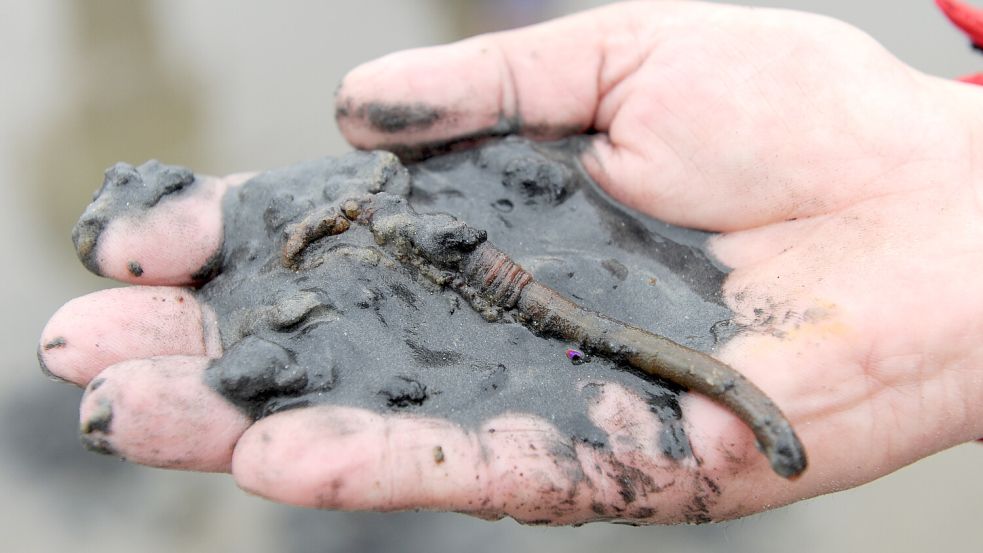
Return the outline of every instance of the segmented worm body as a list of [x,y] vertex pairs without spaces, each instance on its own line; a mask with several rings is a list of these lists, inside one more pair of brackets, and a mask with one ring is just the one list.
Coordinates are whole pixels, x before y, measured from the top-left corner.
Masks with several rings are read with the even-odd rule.
[[[793,479],[804,470],[807,464],[804,450],[790,424],[775,404],[757,387],[734,369],[712,357],[668,339],[585,308],[537,280],[504,252],[485,240],[486,234],[448,215],[438,214],[418,214],[400,196],[380,193],[357,201],[346,200],[341,210],[344,218],[368,225],[379,244],[387,243],[416,264],[431,266],[446,276],[446,280],[479,311],[487,312],[489,307],[512,312],[516,319],[539,334],[577,343],[588,354],[603,356],[710,397],[728,408],[750,427],[775,473]],[[283,253],[283,264],[291,268],[309,243],[322,237],[347,231],[348,227],[336,210],[326,209],[287,229]]]
[[623,362],[647,374],[663,378],[710,397],[727,407],[751,428],[774,471],[783,477],[794,478],[806,468],[806,457],[802,446],[789,423],[775,404],[758,388],[741,374],[715,358],[665,338],[585,308],[537,281],[505,253],[486,241],[478,246],[467,258],[462,267],[467,280],[484,299],[504,309],[516,309],[519,319],[539,333],[580,344],[585,352]]

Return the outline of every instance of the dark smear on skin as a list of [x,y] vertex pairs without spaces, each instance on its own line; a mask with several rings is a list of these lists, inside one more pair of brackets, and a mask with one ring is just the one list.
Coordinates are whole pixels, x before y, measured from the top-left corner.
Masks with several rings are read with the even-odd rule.
[[667,382],[669,391],[676,387],[678,391],[661,394],[646,393],[646,400],[650,410],[663,424],[658,438],[660,450],[667,456],[675,460],[681,460],[692,456],[692,449],[687,435],[682,425],[682,412],[679,402],[678,388]]
[[446,109],[421,103],[403,103],[369,102],[355,106],[351,98],[339,99],[336,91],[336,104],[335,117],[338,122],[351,118],[356,118],[365,122],[375,131],[389,134],[406,131],[422,131],[429,128],[447,116]]
[[221,246],[199,269],[190,276],[192,283],[199,285],[204,284],[220,272],[223,257]]
[[422,131],[428,129],[443,118],[446,113],[443,109],[421,103],[405,104],[393,104],[373,102],[364,105],[356,110],[356,114],[364,117],[374,130],[384,133],[394,133],[406,131]]
[[663,488],[657,486],[651,476],[636,467],[621,462],[611,453],[608,460],[612,470],[607,475],[618,485],[618,492],[625,506],[612,506],[616,512],[621,513],[640,497],[646,497],[650,494],[661,492]]
[[690,443],[684,430],[679,421],[674,422],[664,425],[659,437],[659,446],[663,453],[674,460],[680,460],[692,456],[692,451]]
[[96,436],[84,434],[79,437],[82,444],[87,450],[104,455],[117,457],[121,457],[121,456],[108,439],[103,436]]
[[403,162],[417,162],[433,157],[463,150],[469,150],[488,140],[496,138],[501,138],[520,132],[521,124],[518,119],[501,117],[496,124],[487,128],[432,142],[408,144],[398,143],[381,144],[380,148],[392,152]]
[[67,341],[64,337],[58,336],[43,346],[46,351],[57,348],[63,348],[67,345]]
[[81,432],[84,434],[100,433],[105,434],[110,434],[113,417],[113,410],[111,404],[106,401],[100,401],[97,405],[96,412],[85,421],[81,427]]
[[471,150],[493,139],[505,138],[519,134],[538,139],[557,139],[563,137],[569,137],[566,143],[569,153],[576,154],[588,147],[585,137],[576,135],[584,129],[579,127],[565,126],[531,125],[526,124],[518,117],[507,117],[502,115],[495,125],[486,128],[431,142],[419,142],[411,144],[399,143],[380,144],[380,148],[391,152],[398,156],[400,160],[407,163],[424,161],[439,156]]
[[[107,455],[119,455],[108,439],[112,432],[113,412],[112,405],[106,400],[100,400],[95,404],[94,413],[80,425],[80,439],[84,447],[94,452]],[[87,393],[92,391],[91,386]]]
[[135,261],[129,261],[127,267],[128,271],[135,277],[139,277],[143,275],[144,272],[141,265]]
[[652,508],[644,507],[635,510],[630,513],[630,516],[641,520],[648,519],[652,517],[656,514],[656,510]]
[[710,332],[713,337],[714,343],[715,345],[727,341],[741,331],[739,327],[732,319],[725,319],[714,323],[710,328]]
[[710,478],[705,476],[699,476],[696,483],[697,489],[684,514],[686,522],[693,524],[705,524],[713,521],[710,511],[711,506],[715,503],[721,492],[718,484]]
[[[583,470],[582,464],[576,449],[571,442],[563,441],[555,441],[548,446],[548,451],[555,466],[566,476],[569,488],[566,500],[567,504],[572,504],[579,484],[588,481],[587,477]],[[535,450],[535,445],[529,444],[530,449]]]

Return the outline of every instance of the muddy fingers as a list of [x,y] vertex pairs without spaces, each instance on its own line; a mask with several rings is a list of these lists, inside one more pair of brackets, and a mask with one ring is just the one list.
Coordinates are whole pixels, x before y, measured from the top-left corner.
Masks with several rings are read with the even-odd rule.
[[[107,230],[93,237],[98,268],[117,267],[132,279],[165,278],[152,261],[151,235],[133,233],[147,242],[122,248],[116,221],[161,221],[162,232],[183,220],[192,228],[221,224],[211,241],[217,271],[193,293],[203,313],[214,314],[214,323],[192,321],[197,337],[206,326],[215,343],[204,349],[150,351],[152,355],[203,354],[213,358],[201,372],[202,385],[217,393],[251,420],[280,419],[321,406],[363,410],[367,413],[434,417],[473,433],[498,417],[520,415],[544,420],[586,458],[606,455],[614,448],[608,429],[588,415],[594,392],[584,382],[615,382],[643,397],[675,402],[681,389],[667,380],[713,396],[753,422],[765,451],[777,452],[783,433],[759,422],[774,408],[739,377],[709,357],[675,343],[706,351],[730,335],[714,330],[734,315],[719,297],[725,274],[706,257],[703,234],[640,218],[606,199],[576,165],[577,143],[544,146],[512,139],[408,167],[386,152],[357,152],[338,159],[321,159],[259,174],[220,195],[178,169],[162,170],[184,186],[164,194],[170,181],[147,168],[134,170],[139,178],[156,182],[158,198],[129,200],[135,211],[122,213],[131,183],[112,180],[84,221],[106,209]],[[650,438],[667,471],[701,462],[689,443],[681,410],[653,410],[664,429]],[[72,334],[46,331],[42,358],[55,374],[63,373],[61,358],[81,341]],[[443,443],[423,451],[438,469],[453,463],[456,451]],[[772,453],[773,466],[790,474],[802,468],[797,461],[782,462]],[[119,434],[104,445],[136,459]],[[90,435],[100,438],[100,406],[94,402]],[[203,209],[176,213],[184,198]],[[143,272],[138,278],[122,261],[137,260]],[[542,516],[522,510],[503,509],[522,518]],[[625,325],[583,306],[618,315]],[[107,340],[126,331],[107,329]],[[114,402],[113,427],[122,408]],[[639,329],[656,330],[664,339]]]

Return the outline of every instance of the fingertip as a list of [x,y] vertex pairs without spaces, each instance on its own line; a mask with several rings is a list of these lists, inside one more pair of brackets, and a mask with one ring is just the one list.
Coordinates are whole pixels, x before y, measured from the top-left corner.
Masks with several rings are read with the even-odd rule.
[[228,472],[235,443],[252,421],[205,385],[202,374],[209,362],[208,358],[191,356],[171,356],[127,361],[109,367],[88,385],[80,407],[80,436],[84,445],[95,452],[122,457],[130,461],[155,467],[213,472]]
[[286,504],[315,508],[328,507],[327,502],[344,502],[344,497],[339,497],[351,475],[363,461],[361,450],[374,445],[366,442],[356,447],[351,437],[357,428],[371,428],[380,423],[379,417],[360,410],[312,408],[281,412],[259,420],[241,437],[234,451],[231,468],[238,485],[249,493]]
[[448,45],[414,49],[395,53],[358,66],[345,76],[335,96],[336,119],[341,132],[354,147],[368,149],[447,141],[453,138],[499,127],[505,113],[501,102],[496,67],[498,62],[489,50],[472,40]]
[[198,301],[191,290],[167,287],[135,287],[103,290],[69,301],[54,314],[42,331],[38,349],[39,362],[42,372],[83,387],[105,367],[129,359],[166,355],[191,355],[216,356],[222,351],[215,320],[209,308]]
[[222,239],[221,200],[231,181],[212,177],[196,176],[189,170],[152,161],[137,167],[120,163],[107,170],[105,182],[74,228],[73,239],[80,260],[91,272],[126,282],[175,285],[200,283],[211,277],[218,268]]
[[604,71],[606,40],[600,20],[607,24],[619,18],[609,9],[585,13],[525,28],[473,37],[456,43],[395,53],[359,66],[345,76],[336,94],[336,118],[343,135],[357,148],[386,148],[398,153],[441,152],[490,137],[518,134],[541,140],[558,139],[591,128],[599,100],[600,87],[623,73]]

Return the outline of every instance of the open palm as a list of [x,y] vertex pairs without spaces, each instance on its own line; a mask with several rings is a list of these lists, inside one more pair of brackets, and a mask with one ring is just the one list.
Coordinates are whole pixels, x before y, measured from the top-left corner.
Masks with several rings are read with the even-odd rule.
[[973,162],[974,134],[983,112],[974,90],[921,75],[894,59],[864,34],[833,20],[788,12],[668,2],[617,5],[515,32],[484,36],[448,46],[399,53],[360,67],[347,76],[338,94],[339,125],[355,147],[391,149],[409,156],[465,146],[482,137],[516,132],[543,139],[596,130],[583,165],[614,198],[671,223],[724,232],[711,245],[719,259],[733,268],[722,294],[746,330],[716,353],[773,397],[796,427],[810,456],[810,468],[794,483],[773,475],[744,424],[704,397],[689,394],[683,405],[696,462],[680,463],[664,457],[654,440],[660,423],[635,394],[612,384],[601,389],[589,415],[613,439],[605,452],[575,443],[542,420],[520,415],[498,417],[472,432],[440,419],[410,418],[328,406],[292,410],[253,422],[206,387],[201,372],[222,351],[212,317],[188,289],[221,246],[220,197],[245,177],[208,180],[138,216],[120,217],[81,232],[77,242],[99,273],[128,282],[154,285],[100,292],[68,303],[48,324],[41,339],[41,359],[52,373],[88,388],[82,407],[83,434],[91,446],[146,464],[196,470],[231,471],[243,488],[282,502],[345,509],[431,508],[562,524],[607,518],[660,522],[734,517],[868,481],[934,452],[983,435],[978,399],[983,391],[983,286],[975,276],[983,266],[983,184]]

